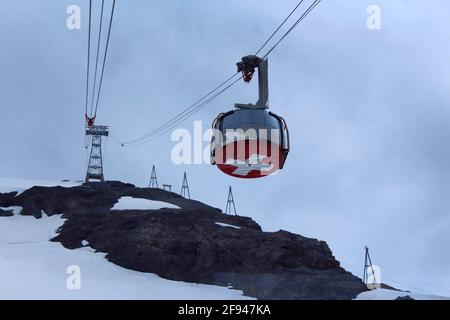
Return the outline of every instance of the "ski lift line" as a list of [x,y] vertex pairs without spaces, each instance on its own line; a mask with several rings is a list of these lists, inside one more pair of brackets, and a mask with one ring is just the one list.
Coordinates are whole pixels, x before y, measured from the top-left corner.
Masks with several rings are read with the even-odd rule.
[[[394,269],[386,267],[386,265],[378,263],[375,264],[379,265],[384,270],[386,270],[393,274],[394,273],[414,281],[419,282],[421,283],[440,290],[444,290],[450,293],[450,289],[444,286],[439,285],[434,282],[430,282],[430,280],[425,278],[422,280],[418,278],[413,277],[404,273],[397,271]],[[353,257],[355,259],[361,259],[355,254],[347,251],[341,248],[334,246],[333,246],[337,251],[341,251],[341,252]],[[376,257],[381,257],[377,254],[379,253],[374,253],[372,249],[371,251],[372,255]],[[429,281],[424,281],[424,280],[428,280]]]
[[[383,268],[391,272],[391,273],[395,273],[411,280],[422,283],[422,284],[430,286],[441,290],[445,290],[448,293],[450,293],[450,288],[438,284],[434,282],[430,282],[431,279],[427,279],[423,277],[424,278],[420,279],[417,277],[413,277],[411,276],[394,269],[389,265],[389,268],[384,265]],[[379,257],[380,256],[376,253],[373,254],[377,257]],[[423,281],[426,280],[428,281]]]
[[446,293],[447,296],[450,292],[449,288],[447,288],[435,283],[434,284],[429,282],[424,281],[417,278],[412,277],[403,273],[402,273],[390,268],[385,267],[387,266],[382,266],[384,271],[385,270],[386,270],[392,274],[396,274],[405,277],[403,278],[407,278],[423,285],[437,289]]
[[[388,282],[393,283],[395,283],[403,287],[404,287],[416,290],[423,294],[432,295],[432,293],[424,291],[424,290],[417,288],[401,282],[394,280],[393,279],[389,277],[384,276],[381,278],[389,280],[388,281]],[[341,260],[341,263],[345,264],[355,269],[356,270],[360,268],[358,267],[345,261]]]
[[419,293],[429,295],[436,295],[430,292],[407,284],[397,281],[389,277],[383,276],[383,278],[388,280],[391,283],[395,283],[406,288],[412,289],[418,292]]
[[105,0],[102,0],[100,18],[99,28],[97,44],[96,62],[95,65],[94,79],[92,95],[90,113],[90,114],[92,118],[93,111],[96,87],[97,81],[98,68],[100,49],[102,32],[104,9]]
[[275,49],[301,22],[308,16],[310,12],[314,10],[314,8],[323,0],[315,0],[310,6],[302,15],[293,25],[275,44],[264,56],[263,59],[267,58]]
[[147,138],[147,139],[136,142],[137,143],[127,144],[127,145],[136,147],[150,142],[153,141],[158,138],[169,132],[181,122],[182,122],[203,108],[215,99],[234,85],[242,79],[242,75],[241,77],[237,79],[210,98],[199,105],[186,114],[179,122],[176,122],[165,128],[164,131],[160,132],[157,136],[152,135]]
[[[385,266],[381,266],[383,275],[382,278],[392,279],[391,276],[394,277],[396,277],[395,272],[394,272],[390,269],[386,268]],[[434,285],[425,283],[421,283],[422,285],[426,285],[428,287],[427,288],[439,291],[443,293],[445,292],[445,295],[448,295],[448,291]],[[409,285],[407,285],[403,283],[404,286],[407,286],[416,290],[419,290],[423,292],[424,293],[432,295],[430,294],[433,294],[429,292],[422,289],[419,289],[413,286]],[[387,277],[385,276],[386,272],[389,276]],[[397,281],[395,281],[398,283],[401,283]],[[397,276],[398,278],[398,274],[397,272]],[[418,282],[417,280],[416,283]]]
[[284,20],[275,30],[271,35],[266,41],[255,54],[255,56],[259,56],[258,55],[266,46],[274,37],[278,32],[286,23],[289,19],[297,10],[304,1],[305,0],[301,0],[290,13]]
[[[146,140],[149,138],[160,132],[169,126],[172,128],[183,121],[189,117],[183,117],[182,115],[189,111],[189,116],[193,114],[190,111],[193,107],[195,111],[194,113],[201,109],[207,104],[212,100],[210,100],[204,105],[199,108],[195,108],[196,105],[205,99],[211,94],[218,90],[224,85],[233,79],[237,75],[234,74],[215,89],[192,105],[180,114],[179,114],[158,128],[151,132],[141,137],[126,143],[122,143],[122,146],[126,146],[134,144],[145,140],[145,143],[155,140],[154,139]],[[265,54],[264,59],[275,49],[300,22],[322,1],[320,0],[315,0],[310,6],[293,25],[273,47]],[[297,6],[294,9],[263,45],[258,51],[258,54],[265,47],[276,34],[295,12],[298,8],[305,0],[301,0]],[[223,90],[219,93],[222,93],[227,90]],[[162,135],[158,135],[156,138],[160,137]],[[229,85],[226,89],[230,87]]]
[[109,46],[113,20],[114,16],[116,1],[117,0],[113,0],[110,19],[109,23],[108,32],[106,43],[105,51],[103,59],[102,69],[101,74],[98,91],[97,96],[95,112],[95,116],[97,114],[102,87],[106,62]]
[[[440,285],[429,279],[424,278],[420,279],[417,277],[413,277],[409,275],[396,270],[392,268],[387,267],[386,266],[385,264],[375,263],[378,265],[384,270],[386,270],[391,273],[394,274],[394,273],[408,279],[412,280],[436,289],[443,290],[450,293],[450,289],[447,287]],[[356,255],[344,250],[344,249],[334,247],[338,250],[351,256],[357,258],[357,256]],[[372,256],[374,256],[380,258],[380,254],[376,253],[371,250]],[[429,281],[424,281],[424,280],[428,280]]]
[[[384,270],[387,271],[392,274],[396,274],[409,279],[439,290],[442,291],[450,292],[450,289],[446,287],[433,282],[427,281],[423,281],[425,280],[429,280],[424,278],[423,280],[420,279],[406,274],[398,271],[392,268],[386,267],[386,265],[378,263],[375,264],[378,265]],[[355,259],[361,259],[355,254],[338,247],[334,246],[333,246],[336,250],[351,256]],[[374,253],[372,249],[371,251],[372,255],[376,257],[381,257],[376,253]]]
[[166,122],[159,127],[149,133],[142,136],[136,139],[123,143],[121,144],[124,145],[129,145],[146,139],[163,130],[169,126],[176,122],[180,119],[187,113],[197,106],[199,103],[203,103],[201,102],[206,99],[217,91],[237,76],[240,73],[236,73],[234,74],[219,85],[209,92],[204,96],[191,105],[182,112],[177,115]]

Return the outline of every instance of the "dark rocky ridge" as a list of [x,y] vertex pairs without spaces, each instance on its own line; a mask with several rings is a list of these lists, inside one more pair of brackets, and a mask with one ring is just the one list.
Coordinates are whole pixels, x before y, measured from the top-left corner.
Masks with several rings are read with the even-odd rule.
[[[107,254],[107,259],[120,266],[137,271],[153,273],[172,280],[228,286],[244,291],[245,295],[262,299],[351,299],[367,289],[360,279],[345,271],[334,257],[325,242],[307,238],[284,231],[272,233],[262,232],[261,227],[250,218],[224,215],[220,210],[196,201],[185,199],[176,194],[157,189],[146,189],[119,182],[109,182],[101,184],[89,184],[72,188],[54,187],[34,187],[20,194],[0,194],[0,207],[23,206],[23,214],[40,218],[44,212],[49,215],[62,214],[67,220],[59,231],[59,235],[53,240],[61,243],[68,249],[81,248],[83,240],[87,240],[90,247]],[[111,211],[112,206],[123,196],[168,202],[178,206],[183,209],[139,210]],[[239,227],[241,229],[219,226],[216,221]]]
[[0,217],[10,217],[14,216],[14,212],[10,210],[6,210],[0,209]]

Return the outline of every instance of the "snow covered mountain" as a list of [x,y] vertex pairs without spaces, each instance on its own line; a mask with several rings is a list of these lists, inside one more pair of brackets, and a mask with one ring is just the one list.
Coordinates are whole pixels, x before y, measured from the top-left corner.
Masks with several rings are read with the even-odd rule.
[[[434,297],[382,289],[368,292],[359,279],[342,269],[325,243],[285,232],[266,233],[250,218],[225,216],[219,210],[162,190],[143,189],[117,182],[111,182],[101,185],[84,185],[68,182],[60,183],[29,181],[0,180],[0,299],[250,299],[260,298],[275,299],[394,299],[407,296],[414,299],[441,299]],[[74,275],[78,276],[78,286],[73,286]]]
[[[20,216],[16,208],[16,213],[13,217],[0,219],[0,299],[174,299],[250,299],[242,295],[242,291],[217,286],[196,284],[166,280],[153,274],[142,273],[126,269],[115,265],[107,261],[104,253],[97,253],[85,242],[85,247],[74,250],[67,250],[59,243],[49,242],[55,235],[55,231],[66,221],[60,216],[47,217],[45,214],[40,220],[29,216]],[[70,290],[66,284],[70,278],[68,272],[71,266],[79,266],[81,273],[81,290]]]

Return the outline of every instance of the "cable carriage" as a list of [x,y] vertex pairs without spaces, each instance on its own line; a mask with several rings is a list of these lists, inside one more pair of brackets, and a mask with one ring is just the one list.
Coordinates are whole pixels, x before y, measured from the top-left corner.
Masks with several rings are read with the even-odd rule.
[[259,98],[256,104],[236,104],[234,110],[219,114],[212,124],[214,133],[211,142],[211,164],[216,165],[223,172],[228,175],[239,178],[259,178],[274,174],[283,168],[290,149],[289,132],[285,120],[281,117],[269,111],[268,100],[268,60],[253,56],[246,56],[237,65],[246,83],[251,81],[256,69],[258,69],[259,91]]

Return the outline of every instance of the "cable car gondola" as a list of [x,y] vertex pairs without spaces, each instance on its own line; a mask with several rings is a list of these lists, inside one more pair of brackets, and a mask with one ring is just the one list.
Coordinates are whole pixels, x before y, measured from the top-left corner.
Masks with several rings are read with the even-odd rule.
[[290,149],[289,132],[285,120],[281,117],[269,111],[268,100],[268,60],[253,55],[244,57],[237,65],[245,82],[250,82],[257,67],[259,82],[259,98],[256,104],[236,104],[234,110],[219,114],[212,124],[214,133],[211,142],[211,164],[217,166],[222,172],[233,177],[250,179],[259,178],[274,174],[283,168]]

